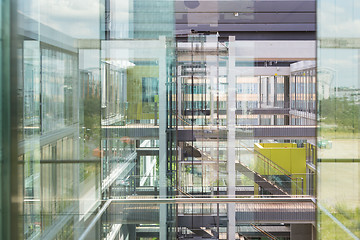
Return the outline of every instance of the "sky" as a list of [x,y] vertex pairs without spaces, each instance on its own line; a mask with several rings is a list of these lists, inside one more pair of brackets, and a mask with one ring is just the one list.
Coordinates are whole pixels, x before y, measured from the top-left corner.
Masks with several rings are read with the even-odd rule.
[[18,0],[19,4],[18,5],[22,13],[35,20],[69,36],[76,38],[99,38],[100,34],[100,24],[99,20],[100,6],[99,0],[22,0]]
[[[356,39],[360,38],[360,0],[344,0],[340,1],[336,0],[318,0],[318,8],[317,15],[318,13],[317,31],[318,39],[324,38],[339,39],[347,38],[350,39]],[[318,50],[318,68],[329,69],[335,72],[333,87],[347,87],[360,88],[359,83],[359,50],[355,48],[354,49],[348,48],[323,48]]]

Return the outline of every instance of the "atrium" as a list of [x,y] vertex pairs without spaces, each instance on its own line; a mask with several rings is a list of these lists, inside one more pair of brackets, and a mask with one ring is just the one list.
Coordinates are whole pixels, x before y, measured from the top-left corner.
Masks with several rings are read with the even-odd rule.
[[152,0],[1,0],[1,47],[0,154],[0,208],[1,212],[0,239],[92,240],[209,239],[270,240],[360,239],[360,144],[359,140],[360,94],[360,2],[352,0]]

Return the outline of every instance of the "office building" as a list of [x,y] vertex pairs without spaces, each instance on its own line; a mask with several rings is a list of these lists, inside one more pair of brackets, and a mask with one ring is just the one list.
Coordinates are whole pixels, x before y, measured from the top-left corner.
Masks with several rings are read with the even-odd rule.
[[340,3],[310,0],[250,1],[186,0],[80,0],[76,1],[64,0],[2,0],[1,11],[1,139],[1,239],[256,239],[359,239],[359,215],[358,124],[359,106],[357,12],[360,6],[355,0]]

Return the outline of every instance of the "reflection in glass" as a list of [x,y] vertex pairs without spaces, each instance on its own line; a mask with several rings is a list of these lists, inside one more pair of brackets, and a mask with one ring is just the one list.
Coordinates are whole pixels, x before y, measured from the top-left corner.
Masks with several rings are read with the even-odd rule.
[[[24,239],[182,239],[190,238],[235,239],[269,238],[274,239],[296,239],[296,232],[303,232],[308,239],[314,239],[316,178],[316,139],[317,91],[315,55],[315,1],[249,2],[229,1],[115,0],[65,1],[17,0],[16,19],[13,27],[16,31],[16,68],[18,85],[15,91],[20,115],[15,154],[21,166],[18,170],[23,178],[23,199],[22,234]],[[332,131],[341,125],[341,129],[356,136],[356,124],[332,116],[332,112],[323,109],[330,109],[334,103],[337,108],[352,109],[338,114],[356,116],[356,90],[350,99],[345,96],[354,86],[339,86],[335,77],[331,83],[322,80],[320,104],[321,131]],[[319,157],[340,143],[325,138],[321,143]],[[323,72],[332,76],[333,65],[324,68]]]

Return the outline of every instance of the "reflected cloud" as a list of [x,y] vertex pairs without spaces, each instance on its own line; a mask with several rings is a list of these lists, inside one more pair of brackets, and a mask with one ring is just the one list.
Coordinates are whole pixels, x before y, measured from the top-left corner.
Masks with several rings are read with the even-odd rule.
[[[28,7],[24,14],[65,34],[75,38],[98,38],[100,31],[99,17],[100,9],[100,5],[99,0],[80,0],[76,1],[66,0],[38,0],[25,3]],[[18,4],[22,4],[21,0]]]
[[347,38],[353,38],[360,37],[360,31],[353,31],[360,28],[360,20],[359,15],[352,14],[355,10],[360,8],[360,3],[353,3],[345,0],[341,6],[337,5],[326,0],[319,1],[319,7],[320,11],[318,13],[319,17],[319,21],[328,24],[321,24],[321,26],[318,30],[318,35],[322,38],[328,37]]

